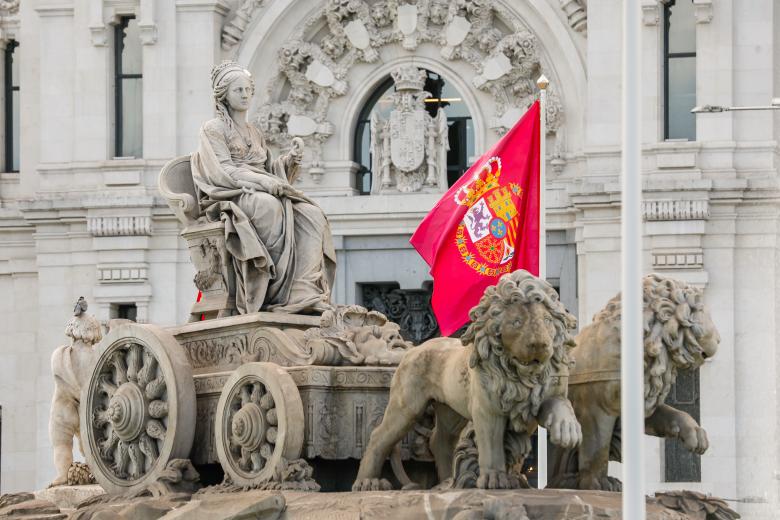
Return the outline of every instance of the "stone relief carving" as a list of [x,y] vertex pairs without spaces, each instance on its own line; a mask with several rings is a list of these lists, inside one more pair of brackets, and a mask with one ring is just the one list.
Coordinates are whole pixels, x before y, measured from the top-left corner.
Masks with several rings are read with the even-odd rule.
[[428,187],[439,188],[447,186],[447,167],[448,133],[447,116],[441,107],[434,118],[425,110],[425,99],[432,95],[423,90],[426,79],[426,71],[413,66],[402,66],[390,73],[395,83],[395,92],[393,96],[393,106],[389,120],[383,121],[374,112],[371,117],[371,136],[372,172],[376,178],[372,184],[374,194],[389,191],[412,192]]
[[[346,75],[358,63],[372,63],[379,60],[379,52],[385,45],[398,44],[410,52],[425,42],[440,46],[442,57],[447,60],[464,60],[474,68],[474,86],[489,93],[495,101],[495,112],[490,120],[490,127],[501,134],[513,125],[536,96],[535,82],[543,68],[535,37],[521,23],[495,0],[458,0],[451,2],[440,0],[329,0],[321,10],[303,23],[279,52],[277,63],[278,74],[268,84],[268,102],[255,114],[255,121],[271,142],[281,147],[288,146],[292,137],[297,136],[309,142],[312,148],[308,161],[311,178],[316,182],[322,177],[322,147],[333,132],[333,124],[328,121],[330,101],[349,92]],[[548,92],[547,130],[549,134],[556,134],[563,121],[563,106],[553,86]]]
[[18,14],[20,4],[20,0],[2,0],[0,3],[0,11],[6,11],[12,15]]
[[365,284],[362,288],[363,303],[369,308],[380,312],[399,325],[401,336],[415,344],[419,344],[437,335],[439,331],[438,324],[432,310],[430,302],[432,294],[432,288],[414,289],[409,290],[399,289],[385,285]]
[[571,28],[578,32],[585,33],[587,29],[587,0],[560,0],[561,8],[566,16]]
[[101,216],[97,217],[88,217],[87,222],[87,229],[90,234],[97,237],[110,236],[148,236],[152,234],[152,226],[151,217],[147,216]]
[[66,326],[65,335],[70,338],[70,344],[56,349],[51,357],[51,368],[55,383],[49,422],[49,431],[53,449],[55,466],[57,475],[50,486],[64,485],[68,483],[70,470],[73,464],[72,446],[74,436],[78,438],[80,451],[84,454],[79,419],[79,409],[82,385],[90,376],[92,363],[98,358],[94,347],[102,338],[100,322],[93,316],[86,313],[89,303],[81,296],[73,309],[73,316]]
[[[302,333],[290,330],[288,333],[303,352],[319,353],[326,352],[331,365],[397,365],[401,358],[412,345],[403,339],[398,325],[390,321],[382,314],[356,305],[349,306],[341,306],[323,313],[320,328],[312,328]],[[310,361],[301,364],[314,364]]]
[[265,0],[240,0],[232,18],[223,26],[221,35],[222,49],[226,51],[230,51],[236,47],[242,40],[246,29]]
[[709,219],[709,204],[707,200],[687,200],[671,199],[669,200],[652,200],[644,201],[642,207],[642,213],[645,221],[689,220]]

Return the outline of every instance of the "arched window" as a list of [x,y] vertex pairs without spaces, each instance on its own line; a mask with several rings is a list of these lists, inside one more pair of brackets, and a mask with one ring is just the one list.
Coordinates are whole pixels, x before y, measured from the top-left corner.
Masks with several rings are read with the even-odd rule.
[[696,140],[695,116],[690,111],[696,104],[696,27],[693,0],[669,0],[664,8],[664,139]]
[[[469,111],[462,97],[452,84],[448,82],[440,75],[428,70],[424,90],[432,95],[425,102],[427,112],[434,118],[440,108],[444,109],[448,123],[449,150],[447,156],[447,171],[448,185],[452,185],[470,166],[470,159],[475,155],[475,142],[473,121]],[[360,113],[356,128],[354,148],[354,161],[360,165],[358,172],[356,186],[361,194],[369,194],[371,190],[370,124],[372,113],[376,112],[380,119],[388,120],[393,109],[393,94],[395,90],[392,78],[387,78],[374,92]]]

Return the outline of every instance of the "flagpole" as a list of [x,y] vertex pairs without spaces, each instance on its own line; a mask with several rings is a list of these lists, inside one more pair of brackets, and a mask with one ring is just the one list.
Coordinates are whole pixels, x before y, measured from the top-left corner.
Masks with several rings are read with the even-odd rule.
[[[546,280],[546,170],[546,119],[547,89],[549,82],[545,75],[541,75],[536,82],[540,90],[540,160],[539,200],[539,278]],[[547,430],[540,426],[537,433],[537,489],[543,489],[547,484]]]
[[641,136],[641,97],[640,68],[641,60],[640,37],[641,31],[639,2],[627,1],[623,3],[622,109],[622,186],[621,211],[622,279],[621,342],[621,413],[623,480],[623,493],[622,498],[623,518],[634,520],[646,520],[646,510],[644,490],[644,457],[643,448],[644,426],[644,375],[642,307],[642,224],[640,210],[642,203]]

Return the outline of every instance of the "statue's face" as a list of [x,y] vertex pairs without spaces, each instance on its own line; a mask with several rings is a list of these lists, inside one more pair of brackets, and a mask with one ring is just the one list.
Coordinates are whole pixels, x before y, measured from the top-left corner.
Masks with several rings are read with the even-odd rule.
[[253,94],[253,88],[249,78],[242,74],[230,83],[226,96],[226,100],[229,108],[235,111],[245,111],[249,109],[249,105]]
[[704,333],[703,337],[697,339],[699,345],[702,349],[703,357],[706,358],[714,356],[717,351],[721,339],[716,327],[712,321],[709,309],[705,307],[705,311],[703,314],[703,324]]
[[552,316],[544,304],[540,303],[528,303],[530,304],[510,305],[506,310],[500,328],[501,338],[505,353],[522,365],[535,370],[540,369],[552,357],[555,334],[555,328]]

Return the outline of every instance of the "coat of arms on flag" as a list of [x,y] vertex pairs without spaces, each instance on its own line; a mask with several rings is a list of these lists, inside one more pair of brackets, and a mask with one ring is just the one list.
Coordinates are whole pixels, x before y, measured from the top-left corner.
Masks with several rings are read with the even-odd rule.
[[522,195],[522,188],[516,183],[501,184],[501,157],[492,157],[479,169],[473,182],[463,186],[455,193],[455,202],[469,207],[457,229],[455,239],[457,247],[463,261],[479,274],[493,277],[502,275],[511,271],[518,230],[518,209],[517,204]]
[[538,273],[540,236],[540,116],[539,103],[535,102],[517,124],[470,168],[449,190],[422,221],[410,241],[429,265],[434,282],[432,305],[443,336],[451,334],[467,321],[469,310],[477,303],[487,287],[496,284],[501,276],[518,269],[525,269],[534,274]]

